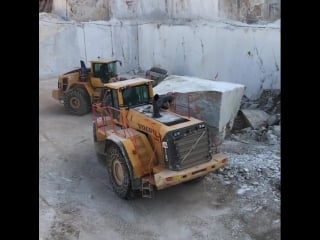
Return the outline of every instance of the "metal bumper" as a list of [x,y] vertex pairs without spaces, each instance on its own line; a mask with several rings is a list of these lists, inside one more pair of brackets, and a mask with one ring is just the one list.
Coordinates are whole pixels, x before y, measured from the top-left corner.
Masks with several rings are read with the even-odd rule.
[[52,91],[52,97],[57,100],[58,100],[58,101],[63,99],[62,92],[61,90],[57,89],[56,89]]
[[227,163],[228,159],[226,155],[221,153],[219,153],[214,155],[212,159],[208,162],[200,164],[196,166],[192,167],[179,171],[164,170],[158,173],[154,174],[154,177],[155,185],[158,190],[166,188],[184,182],[191,180],[195,178],[203,176],[218,169],[223,166]]

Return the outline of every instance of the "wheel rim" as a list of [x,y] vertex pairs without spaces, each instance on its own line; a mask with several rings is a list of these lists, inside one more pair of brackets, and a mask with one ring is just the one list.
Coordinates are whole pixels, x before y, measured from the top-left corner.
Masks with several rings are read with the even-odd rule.
[[70,104],[72,108],[79,108],[80,106],[80,100],[76,97],[72,97],[70,100]]
[[123,165],[119,162],[121,161],[115,160],[113,164],[113,175],[116,182],[120,187],[123,184],[124,180],[124,172],[122,166]]

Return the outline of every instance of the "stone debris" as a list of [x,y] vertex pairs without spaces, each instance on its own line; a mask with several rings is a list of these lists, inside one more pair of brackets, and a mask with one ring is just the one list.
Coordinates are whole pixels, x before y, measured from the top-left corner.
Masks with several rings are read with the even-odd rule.
[[[263,191],[267,192],[271,191],[274,196],[275,201],[280,200],[280,192],[281,186],[280,175],[281,177],[280,168],[280,146],[278,140],[274,140],[276,143],[272,145],[267,143],[258,143],[246,145],[240,142],[232,140],[225,140],[220,150],[229,156],[229,161],[226,167],[216,172],[216,176],[225,184],[234,186],[238,195],[246,196],[246,194],[263,197]],[[273,133],[272,136],[276,137]]]
[[276,114],[272,115],[268,118],[267,123],[268,126],[273,126],[271,125],[279,124],[280,120],[280,114]]
[[267,113],[261,110],[253,109],[243,109],[239,111],[242,113],[242,114],[245,120],[249,125],[255,129],[260,128],[258,127],[266,126],[267,124],[267,122],[270,117]]
[[268,143],[274,145],[278,143],[278,137],[272,133],[272,130],[268,130],[266,134],[266,136]]
[[230,136],[232,140],[240,141],[240,137],[234,134],[230,134],[232,135]]
[[264,142],[270,145],[275,145],[280,143],[281,130],[280,125],[281,121],[280,106],[281,102],[279,89],[268,89],[263,91],[259,99],[255,100],[251,100],[244,95],[241,101],[240,109],[234,121],[233,127],[229,135],[226,135],[226,139],[230,139],[244,143],[248,143],[252,141]]
[[277,136],[278,137],[280,137],[281,134],[280,127],[279,125],[276,125],[272,127],[273,134]]
[[[229,165],[222,170],[216,173],[222,181],[226,181],[237,188],[236,193],[244,197],[247,196],[254,198],[258,201],[263,200],[265,194],[271,191],[275,202],[280,201],[280,192],[281,188],[280,173],[280,139],[281,135],[280,94],[280,90],[264,90],[259,99],[253,101],[244,96],[242,98],[240,109],[234,121],[233,127],[222,146],[221,150],[229,156]],[[257,142],[260,142],[261,148],[255,148]],[[230,145],[227,149],[223,149],[224,146]],[[252,143],[244,145],[243,142]]]
[[280,89],[265,89],[261,94],[258,100],[260,108],[259,106],[259,108],[269,113],[273,114],[280,113],[280,105],[281,93]]
[[272,126],[268,127],[262,127],[258,129],[248,128],[242,130],[236,131],[234,131],[231,135],[226,137],[226,139],[230,139],[236,141],[248,144],[252,141],[262,142],[267,143],[272,145],[281,143],[280,142],[280,126]]
[[281,93],[280,89],[264,89],[259,98],[255,100],[251,100],[247,97],[244,95],[241,101],[241,104],[240,109],[259,109],[264,111],[269,114],[273,115],[274,114],[279,114],[281,109],[280,110],[281,100]]
[[237,194],[241,195],[245,193],[247,191],[251,190],[251,188],[246,186],[245,184],[244,186],[243,186],[239,189],[237,190]]

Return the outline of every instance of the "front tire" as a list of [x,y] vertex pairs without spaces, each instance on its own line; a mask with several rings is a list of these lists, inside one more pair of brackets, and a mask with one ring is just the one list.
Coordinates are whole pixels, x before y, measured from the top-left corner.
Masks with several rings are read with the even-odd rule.
[[67,112],[72,114],[81,116],[82,115],[86,114],[90,111],[91,107],[91,104],[89,96],[85,90],[80,88],[76,88],[69,91],[65,93],[64,100],[64,107],[66,111]]
[[133,192],[131,188],[131,184],[129,172],[128,168],[123,155],[122,154],[119,148],[115,145],[110,145],[107,151],[107,155],[111,158],[108,164],[108,169],[109,173],[110,181],[112,185],[113,189],[118,196],[123,199],[130,199],[134,197]]

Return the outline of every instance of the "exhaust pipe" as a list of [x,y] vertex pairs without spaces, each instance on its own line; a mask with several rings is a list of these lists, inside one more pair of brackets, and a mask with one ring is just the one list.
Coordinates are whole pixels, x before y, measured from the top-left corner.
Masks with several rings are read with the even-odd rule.
[[161,117],[160,112],[160,108],[165,107],[163,106],[166,102],[170,102],[169,103],[173,101],[173,96],[171,95],[163,95],[159,96],[158,94],[155,94],[153,98],[153,118],[159,118]]
[[158,94],[155,94],[153,98],[153,116],[151,117],[155,118],[159,118],[161,117],[160,112],[160,111],[158,103],[159,98],[160,98]]

